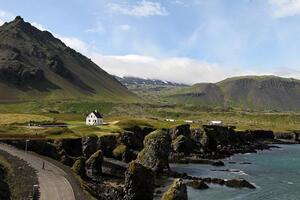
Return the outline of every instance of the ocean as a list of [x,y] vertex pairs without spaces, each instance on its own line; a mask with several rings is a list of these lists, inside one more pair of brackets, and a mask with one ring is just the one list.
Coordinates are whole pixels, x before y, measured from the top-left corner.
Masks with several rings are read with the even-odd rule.
[[[244,154],[238,154],[224,160],[225,166],[223,167],[216,167],[208,165],[190,164],[181,164],[171,165],[171,168],[179,172],[184,172],[194,176],[218,178],[228,179],[241,178],[245,179],[256,185],[257,189],[242,189],[230,188],[223,186],[210,184],[208,190],[198,190],[188,187],[188,195],[190,200],[241,200],[300,200],[300,145],[277,145],[282,148],[276,148],[269,150],[259,151],[258,153]],[[217,171],[214,170],[226,170],[228,169],[233,172]]]

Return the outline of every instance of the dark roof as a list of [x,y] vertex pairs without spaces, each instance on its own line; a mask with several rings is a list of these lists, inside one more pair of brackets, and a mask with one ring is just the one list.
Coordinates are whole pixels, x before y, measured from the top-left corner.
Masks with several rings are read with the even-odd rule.
[[98,118],[103,118],[101,114],[97,111],[96,111],[91,112]]

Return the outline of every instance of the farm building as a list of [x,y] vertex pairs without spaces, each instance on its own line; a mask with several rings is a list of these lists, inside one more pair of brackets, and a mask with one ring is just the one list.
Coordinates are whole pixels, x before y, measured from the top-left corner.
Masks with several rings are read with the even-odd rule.
[[86,121],[86,125],[94,125],[92,126],[102,125],[103,123],[103,118],[101,114],[96,110],[92,112],[88,115],[87,114]]

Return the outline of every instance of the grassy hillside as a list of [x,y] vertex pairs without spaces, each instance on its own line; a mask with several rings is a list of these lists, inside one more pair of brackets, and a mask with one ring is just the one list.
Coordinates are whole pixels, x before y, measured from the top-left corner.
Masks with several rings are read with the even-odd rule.
[[195,106],[202,106],[230,108],[239,108],[249,110],[268,110],[291,111],[300,111],[300,81],[295,79],[284,78],[273,76],[246,76],[244,77],[238,77],[230,78],[215,84],[210,83],[208,84],[196,84],[188,88],[182,88],[171,91],[167,94],[163,97],[167,99],[171,102]]
[[0,101],[43,99],[77,99],[96,100],[119,101],[126,101],[128,102],[137,100],[137,96],[133,94],[113,77],[99,67],[88,58],[68,47],[62,42],[47,31],[41,31],[23,21],[22,17],[17,17],[14,21],[7,23],[0,27]]

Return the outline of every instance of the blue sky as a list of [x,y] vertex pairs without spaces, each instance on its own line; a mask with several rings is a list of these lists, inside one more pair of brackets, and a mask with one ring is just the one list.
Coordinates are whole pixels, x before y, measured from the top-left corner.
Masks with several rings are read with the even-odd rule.
[[208,82],[215,82],[230,76],[271,74],[288,77],[300,78],[300,0],[159,0],[70,0],[66,1],[56,0],[8,0],[0,0],[0,24],[10,20],[19,15],[42,30],[47,29],[53,33],[67,44],[89,57],[101,67],[110,73],[122,76],[129,75],[151,78],[157,78],[185,83]]

